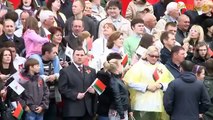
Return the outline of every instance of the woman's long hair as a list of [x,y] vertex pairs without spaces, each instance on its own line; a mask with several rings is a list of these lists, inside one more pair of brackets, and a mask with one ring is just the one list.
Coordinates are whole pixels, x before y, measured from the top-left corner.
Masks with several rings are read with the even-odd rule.
[[193,58],[200,58],[201,57],[199,53],[199,48],[205,46],[207,50],[207,52],[204,58],[206,60],[210,58],[210,55],[208,51],[208,45],[204,42],[200,42],[196,45],[194,54]]
[[23,33],[28,29],[34,30],[36,33],[39,33],[38,21],[36,21],[38,20],[34,17],[31,16],[27,18],[25,24],[24,23]]
[[[195,46],[200,42],[204,41],[204,33],[203,28],[199,25],[193,25],[190,30],[193,29],[195,29],[197,32],[198,30],[199,36],[197,39],[197,40],[193,46],[195,45]],[[187,39],[186,37],[183,41],[183,43],[188,43],[191,45],[193,45],[189,43],[192,43],[193,40],[192,39],[190,35],[190,33],[189,31],[189,36],[188,34]]]
[[3,66],[3,59],[4,53],[5,51],[9,51],[11,55],[11,60],[9,64],[9,69],[11,73],[14,69],[15,69],[13,63],[12,53],[10,49],[6,48],[1,48],[0,51],[0,72],[4,69]]

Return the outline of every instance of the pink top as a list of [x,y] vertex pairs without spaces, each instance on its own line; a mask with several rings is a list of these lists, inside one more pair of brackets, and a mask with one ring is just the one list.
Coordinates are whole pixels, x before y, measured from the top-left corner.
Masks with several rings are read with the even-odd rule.
[[50,41],[49,40],[47,37],[42,37],[33,30],[29,29],[25,31],[23,37],[25,43],[26,53],[26,58],[27,58],[32,55],[35,54],[41,54],[41,49],[43,44]]

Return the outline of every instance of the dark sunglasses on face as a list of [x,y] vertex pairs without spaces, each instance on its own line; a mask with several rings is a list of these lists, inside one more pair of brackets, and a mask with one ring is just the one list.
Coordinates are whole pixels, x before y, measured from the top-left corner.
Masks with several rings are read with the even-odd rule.
[[159,56],[155,55],[147,54],[152,58],[159,58]]

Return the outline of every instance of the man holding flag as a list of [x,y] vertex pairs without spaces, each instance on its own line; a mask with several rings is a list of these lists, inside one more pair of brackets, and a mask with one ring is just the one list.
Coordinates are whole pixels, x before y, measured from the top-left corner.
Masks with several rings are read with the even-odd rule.
[[63,112],[63,120],[92,120],[95,114],[96,96],[94,88],[92,88],[92,85],[96,85],[98,84],[93,84],[96,78],[96,74],[95,70],[87,66],[83,65],[85,57],[85,52],[83,48],[78,48],[73,51],[73,61],[70,66],[69,66],[65,68],[60,71],[59,84],[59,90],[62,95],[64,101]]

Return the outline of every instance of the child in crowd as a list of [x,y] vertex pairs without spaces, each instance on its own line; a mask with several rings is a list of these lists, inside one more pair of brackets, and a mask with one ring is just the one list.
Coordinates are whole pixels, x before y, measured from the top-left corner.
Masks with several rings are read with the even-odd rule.
[[49,91],[46,84],[39,75],[38,73],[40,69],[39,64],[39,63],[36,59],[30,58],[26,61],[25,66],[25,68],[21,74],[20,73],[21,78],[20,82],[25,89],[21,96],[21,102],[26,113],[25,120],[43,120],[43,116],[44,110],[48,108],[49,102]]

